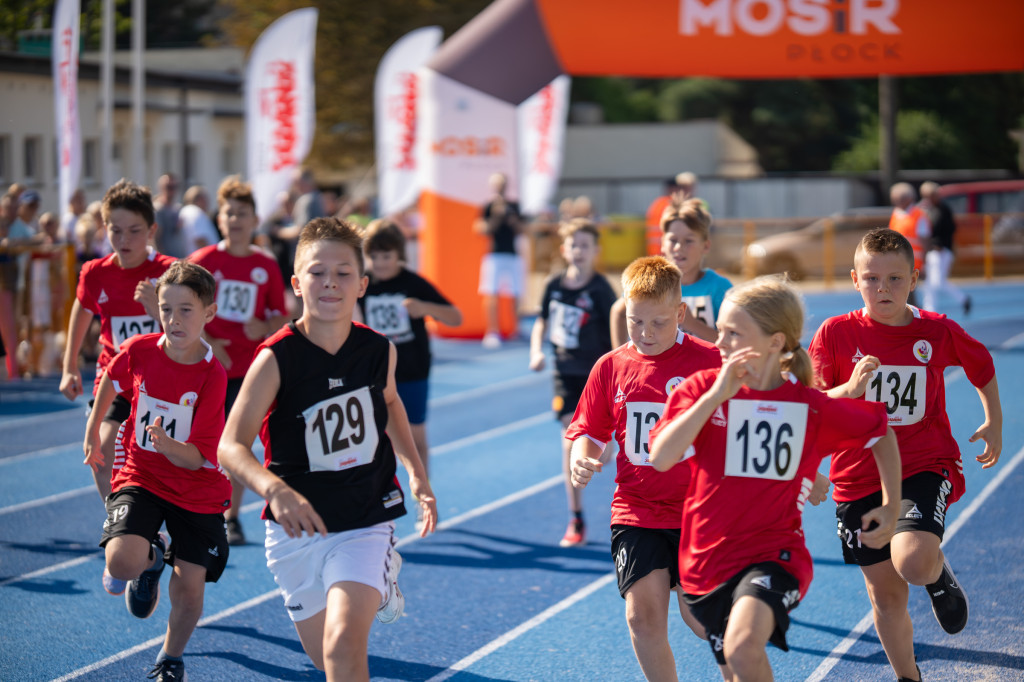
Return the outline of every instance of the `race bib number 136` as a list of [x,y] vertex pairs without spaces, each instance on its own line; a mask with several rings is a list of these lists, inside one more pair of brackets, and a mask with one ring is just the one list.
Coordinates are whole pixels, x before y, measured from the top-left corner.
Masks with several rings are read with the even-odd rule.
[[792,480],[798,471],[805,440],[808,406],[804,403],[778,402],[734,399],[729,401],[725,474],[732,476],[779,480]]

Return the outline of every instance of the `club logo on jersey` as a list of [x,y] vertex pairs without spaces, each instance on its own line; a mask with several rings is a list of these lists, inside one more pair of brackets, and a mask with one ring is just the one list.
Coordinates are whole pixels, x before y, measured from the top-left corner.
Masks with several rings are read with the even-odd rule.
[[614,399],[614,403],[620,403],[626,401],[626,395],[620,387],[619,387],[616,394]]
[[716,409],[711,419],[711,423],[716,426],[723,427],[727,426],[727,421],[721,406],[720,404]]
[[103,304],[108,303],[109,299],[104,289],[101,289],[101,292],[97,300],[97,304]]
[[865,355],[860,351],[858,347],[855,353],[851,359],[852,363],[855,364],[859,362]]
[[766,590],[771,590],[771,578],[767,575],[763,575],[751,579],[751,583],[760,587]]
[[914,355],[921,363],[927,363],[930,361],[932,354],[932,345],[926,340],[919,340],[914,345]]
[[213,274],[213,276],[215,280],[218,284],[223,280],[223,276],[222,272],[218,269]]
[[183,394],[180,400],[180,404],[187,407],[192,407],[196,402],[198,398],[198,394],[195,392],[188,392]]
[[268,280],[268,274],[266,269],[262,267],[254,267],[250,274],[251,281],[257,284],[265,284]]
[[145,381],[143,380],[140,385],[139,388],[139,392],[142,393],[148,393],[146,389]]
[[917,504],[915,503],[911,510],[906,513],[905,518],[912,519],[921,519],[923,516],[919,510]]
[[665,391],[666,395],[671,394],[674,389],[684,382],[684,377],[677,376],[670,379],[666,384]]
[[328,384],[329,390],[334,390],[334,389],[343,387],[343,379],[336,379],[328,378]]

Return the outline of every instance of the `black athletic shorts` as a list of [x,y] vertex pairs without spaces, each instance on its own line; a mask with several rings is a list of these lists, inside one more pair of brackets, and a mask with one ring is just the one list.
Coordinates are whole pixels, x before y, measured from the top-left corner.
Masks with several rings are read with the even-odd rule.
[[[114,421],[120,424],[127,420],[130,416],[131,406],[130,401],[120,394],[116,394],[109,408],[103,419]],[[89,405],[90,409],[93,407],[95,400],[90,398]]]
[[557,420],[567,416],[571,418],[575,412],[588,378],[584,375],[563,375],[556,372],[553,376],[554,380],[554,396],[552,402],[552,409],[555,413]]
[[668,568],[671,588],[679,584],[678,556],[681,530],[677,529],[653,529],[621,525],[612,525],[611,530],[611,550],[617,573],[620,596],[625,597],[626,593],[635,583],[655,570]]
[[[901,510],[895,533],[914,531],[930,532],[942,539],[944,534],[947,499],[952,490],[952,485],[948,478],[933,472],[922,472],[903,479]],[[889,544],[880,549],[874,549],[860,543],[859,538],[863,515],[872,509],[880,506],[882,502],[882,492],[878,491],[863,498],[850,502],[838,503],[836,511],[838,533],[845,563],[863,566],[869,566],[891,559],[891,548]]]
[[112,538],[124,535],[137,535],[147,539],[155,539],[164,522],[171,537],[171,543],[164,555],[165,561],[173,566],[175,557],[206,568],[206,582],[216,582],[225,568],[229,551],[223,514],[204,514],[186,510],[140,487],[128,486],[110,495],[106,500],[107,519],[104,523],[100,546],[105,546]]
[[709,593],[699,596],[684,594],[684,600],[688,605],[693,615],[706,629],[710,646],[719,665],[726,665],[724,650],[724,637],[733,605],[743,596],[752,596],[765,603],[772,609],[776,624],[768,641],[783,651],[789,651],[785,636],[790,623],[788,613],[800,603],[799,584],[796,578],[775,562],[762,562],[747,567]]

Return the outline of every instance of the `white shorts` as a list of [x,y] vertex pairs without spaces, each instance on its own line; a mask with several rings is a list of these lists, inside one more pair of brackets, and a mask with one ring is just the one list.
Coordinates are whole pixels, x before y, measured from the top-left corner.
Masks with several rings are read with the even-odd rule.
[[479,287],[478,291],[481,295],[492,296],[496,294],[514,297],[519,297],[523,291],[523,271],[522,260],[517,254],[503,253],[490,253],[485,255],[481,263]]
[[52,324],[51,288],[50,279],[50,259],[34,259],[30,261],[31,282],[30,297],[32,326],[39,328],[50,328]]
[[280,524],[267,520],[265,546],[268,567],[283,594],[285,606],[293,622],[303,621],[326,609],[328,589],[334,584],[340,582],[355,582],[375,588],[380,592],[382,603],[388,596],[388,564],[394,545],[394,522],[389,521],[365,528],[328,534],[327,537],[302,535],[298,538],[290,538]]

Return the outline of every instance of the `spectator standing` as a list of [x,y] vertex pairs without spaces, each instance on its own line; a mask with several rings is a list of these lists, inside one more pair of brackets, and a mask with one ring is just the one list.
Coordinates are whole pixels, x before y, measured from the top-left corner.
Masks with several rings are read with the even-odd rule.
[[158,227],[155,239],[156,248],[159,253],[176,258],[183,258],[189,254],[185,236],[179,221],[181,206],[175,199],[179,186],[175,174],[168,173],[161,176],[158,181],[158,193],[152,201],[156,212],[156,223]]
[[956,226],[952,211],[940,196],[938,183],[926,182],[921,185],[922,205],[928,216],[932,227],[932,239],[925,257],[925,268],[928,275],[923,292],[924,308],[933,311],[937,311],[938,297],[944,293],[957,300],[965,315],[971,312],[971,298],[949,281],[949,276],[954,259],[954,237]]
[[200,249],[220,241],[221,236],[213,222],[208,214],[209,206],[209,198],[205,189],[199,185],[193,185],[186,192],[183,198],[184,203],[179,212],[179,221],[186,246],[187,254],[191,254]]
[[482,208],[482,215],[475,225],[476,231],[490,238],[490,249],[481,262],[479,292],[484,298],[486,326],[483,344],[486,349],[495,349],[501,346],[499,323],[498,296],[503,295],[512,297],[518,316],[518,300],[523,291],[523,271],[522,262],[516,250],[516,238],[522,231],[522,219],[518,204],[506,199],[507,180],[505,175],[498,173],[491,175],[489,182],[495,196]]

